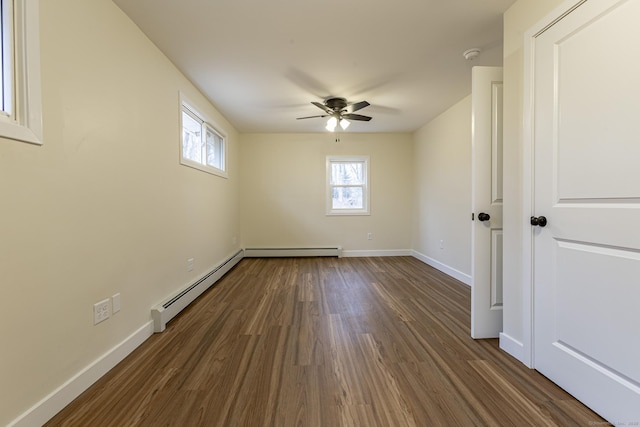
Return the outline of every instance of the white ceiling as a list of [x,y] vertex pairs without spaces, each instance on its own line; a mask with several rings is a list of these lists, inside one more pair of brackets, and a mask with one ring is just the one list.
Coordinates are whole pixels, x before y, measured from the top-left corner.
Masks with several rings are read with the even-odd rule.
[[[321,110],[309,103],[333,96],[345,97],[349,102],[368,101],[371,105],[357,113],[374,117],[370,122],[353,122],[348,132],[410,132],[417,129],[471,92],[471,67],[477,65],[502,65],[502,14],[516,0],[270,0],[113,0],[191,81],[204,93],[225,117],[241,132],[322,132],[325,123],[323,119],[296,120],[297,117],[321,114]],[[461,53],[474,46],[482,49],[480,56],[472,61],[466,61]]]

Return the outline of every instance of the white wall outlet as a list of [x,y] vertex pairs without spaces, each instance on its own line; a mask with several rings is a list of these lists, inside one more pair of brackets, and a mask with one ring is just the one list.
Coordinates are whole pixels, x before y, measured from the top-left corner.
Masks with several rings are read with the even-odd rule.
[[232,238],[232,244],[235,245],[237,244],[237,238],[238,237],[234,236]]
[[189,258],[187,261],[187,271],[193,271],[194,267],[194,258]]
[[120,293],[119,293],[112,295],[112,313],[114,314],[120,311],[121,307],[121,297]]
[[440,249],[444,249],[444,240],[440,240],[440,241],[439,245]]
[[373,234],[372,232],[368,232],[367,234],[367,238],[368,240],[372,240],[373,238]]
[[110,317],[110,300],[106,299],[94,304],[94,326],[102,322]]

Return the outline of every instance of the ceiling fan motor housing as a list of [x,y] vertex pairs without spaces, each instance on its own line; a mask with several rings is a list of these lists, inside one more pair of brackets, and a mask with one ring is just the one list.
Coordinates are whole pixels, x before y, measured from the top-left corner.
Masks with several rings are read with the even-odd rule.
[[337,97],[332,97],[334,98],[329,98],[325,100],[325,105],[329,108],[333,110],[334,112],[338,112],[342,110],[347,107],[347,102],[345,98]]
[[321,118],[330,116],[339,121],[344,119],[360,121],[370,121],[371,117],[353,113],[371,105],[366,101],[362,101],[349,104],[345,98],[341,97],[330,97],[325,99],[323,103],[313,101],[310,103],[324,111],[324,114],[312,116],[300,117],[297,119]]

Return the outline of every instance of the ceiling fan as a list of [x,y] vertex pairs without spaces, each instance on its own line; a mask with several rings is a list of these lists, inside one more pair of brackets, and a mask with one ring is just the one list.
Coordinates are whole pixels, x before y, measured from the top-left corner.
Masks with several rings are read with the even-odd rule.
[[348,104],[345,98],[339,97],[330,97],[325,100],[324,103],[310,102],[325,112],[325,114],[297,118],[298,120],[302,119],[330,117],[327,123],[326,129],[333,132],[338,124],[339,124],[344,131],[350,124],[349,120],[364,121],[371,121],[371,117],[358,114],[354,114],[354,112],[371,105],[366,101]]

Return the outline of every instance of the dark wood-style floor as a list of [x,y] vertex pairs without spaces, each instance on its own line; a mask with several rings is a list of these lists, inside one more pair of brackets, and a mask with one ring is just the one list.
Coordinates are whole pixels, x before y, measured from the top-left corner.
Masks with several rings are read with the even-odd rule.
[[601,425],[606,422],[534,370],[530,370],[498,348],[497,340],[474,341],[470,337],[470,288],[411,257],[382,258],[339,258],[245,259],[172,322],[163,334],[156,334],[55,417],[46,425],[87,426],[486,426]]

